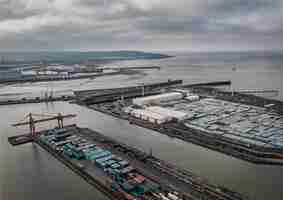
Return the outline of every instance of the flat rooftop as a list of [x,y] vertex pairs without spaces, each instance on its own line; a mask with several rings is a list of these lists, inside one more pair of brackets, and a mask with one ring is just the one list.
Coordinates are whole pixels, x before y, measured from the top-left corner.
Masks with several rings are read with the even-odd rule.
[[204,98],[198,101],[190,102],[183,99],[179,101],[175,101],[173,105],[168,102],[168,105],[175,110],[187,113],[191,117],[183,121],[186,126],[195,128],[213,134],[218,134],[231,139],[238,140],[245,143],[255,144],[259,146],[264,146],[276,148],[283,148],[283,117],[276,113],[268,111],[264,108],[226,101],[213,98]]

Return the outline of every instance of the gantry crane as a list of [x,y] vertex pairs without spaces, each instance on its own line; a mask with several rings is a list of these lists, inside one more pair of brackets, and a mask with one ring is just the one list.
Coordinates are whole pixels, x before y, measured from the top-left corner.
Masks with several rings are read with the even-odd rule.
[[[44,122],[53,120],[57,120],[58,122],[58,126],[59,128],[63,128],[64,125],[63,120],[67,118],[73,118],[77,116],[73,114],[63,115],[60,113],[53,115],[55,114],[42,114],[28,113],[21,122],[14,124],[11,125],[15,127],[29,125],[30,129],[30,133],[32,137],[34,137],[36,133],[36,129],[35,124]],[[35,120],[35,116],[40,117],[44,117],[46,118],[36,119]],[[23,121],[26,120],[28,121]]]

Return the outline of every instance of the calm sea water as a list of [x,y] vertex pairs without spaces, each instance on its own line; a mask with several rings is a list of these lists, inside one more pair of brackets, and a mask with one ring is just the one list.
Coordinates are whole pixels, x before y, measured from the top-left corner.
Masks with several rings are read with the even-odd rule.
[[[207,178],[210,182],[223,185],[248,195],[253,199],[266,200],[281,200],[283,196],[283,166],[256,165],[215,152],[192,144],[169,138],[158,133],[131,125],[127,122],[72,104],[58,102],[51,104],[36,104],[5,106],[0,107],[0,190],[0,200],[23,199],[31,200],[36,199],[75,199],[107,199],[102,194],[89,185],[50,155],[36,145],[29,144],[17,147],[11,147],[7,142],[8,136],[29,131],[22,128],[12,128],[10,124],[20,120],[27,112],[42,113],[75,113],[79,116],[68,123],[77,123],[81,126],[91,128],[131,145],[146,151],[153,148],[153,154],[163,159],[167,160]],[[283,99],[282,90],[283,64],[281,54],[262,54],[246,56],[246,54],[204,54],[178,53],[176,57],[167,59],[146,61],[121,61],[110,65],[129,66],[143,66],[160,65],[163,69],[154,71],[145,71],[144,75],[104,77],[93,80],[78,80],[66,82],[34,83],[19,84],[0,87],[0,94],[8,94],[15,98],[24,95],[39,95],[46,90],[54,90],[57,94],[70,93],[74,89],[86,89],[124,86],[137,83],[157,81],[178,78],[184,79],[186,83],[233,79],[234,87],[238,89],[280,89],[280,95],[274,98]],[[42,124],[40,128],[49,128],[55,124]],[[237,65],[237,70],[233,73],[232,66]]]
[[[121,75],[108,77],[103,77],[91,80],[79,80],[55,82],[32,83],[18,84],[7,86],[0,86],[0,99],[5,97],[5,95],[9,95],[9,98],[28,95],[33,96],[40,96],[46,91],[53,91],[58,94],[71,94],[73,90],[80,90],[94,88],[119,87],[146,82],[166,81],[168,79],[183,79],[185,83],[193,83],[213,81],[224,80],[232,80],[233,86],[236,90],[258,89],[274,89],[279,90],[279,95],[269,94],[265,97],[283,99],[283,53],[258,52],[242,53],[180,53],[168,52],[167,54],[175,56],[167,59],[143,60],[132,60],[107,63],[106,66],[152,66],[154,65],[161,66],[161,70],[146,70],[142,73],[130,76]],[[236,67],[235,71],[231,70]]]

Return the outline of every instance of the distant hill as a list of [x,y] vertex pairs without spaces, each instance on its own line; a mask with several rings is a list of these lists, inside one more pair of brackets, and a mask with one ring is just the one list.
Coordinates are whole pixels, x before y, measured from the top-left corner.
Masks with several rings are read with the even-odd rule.
[[61,52],[0,52],[0,66],[4,67],[8,65],[23,64],[29,64],[36,63],[45,62],[49,64],[74,64],[81,63],[87,61],[92,61],[103,62],[121,60],[126,60],[149,59],[159,59],[171,57],[167,55],[155,53],[135,51],[100,51],[86,52],[66,51]]

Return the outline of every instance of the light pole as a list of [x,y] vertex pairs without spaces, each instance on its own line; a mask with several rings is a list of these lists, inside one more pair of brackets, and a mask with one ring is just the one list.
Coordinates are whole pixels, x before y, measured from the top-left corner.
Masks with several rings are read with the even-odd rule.
[[141,84],[137,84],[141,86],[142,92],[142,96],[146,95],[145,94],[145,84],[143,83],[139,83]]
[[232,74],[231,87],[230,85],[231,89],[231,93],[233,97],[234,95],[234,89],[233,85],[234,73],[235,73],[237,69],[235,65],[232,69]]

